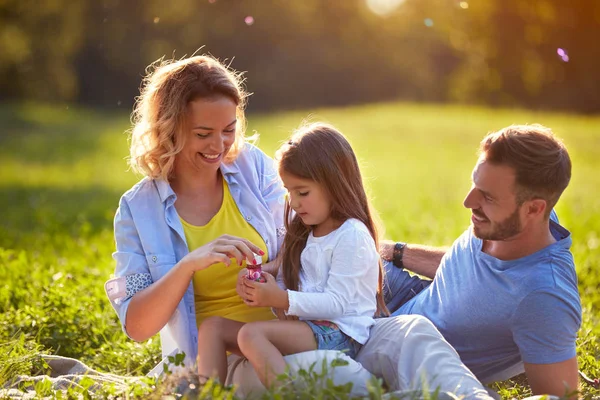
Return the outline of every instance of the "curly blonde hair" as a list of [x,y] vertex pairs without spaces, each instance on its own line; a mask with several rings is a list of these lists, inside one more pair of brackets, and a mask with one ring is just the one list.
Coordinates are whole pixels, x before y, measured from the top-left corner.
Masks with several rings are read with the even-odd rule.
[[200,98],[211,99],[224,96],[234,101],[237,106],[236,113],[237,120],[235,141],[223,162],[233,162],[238,155],[245,142],[245,128],[246,124],[244,110],[248,93],[244,90],[242,74],[230,69],[214,58],[204,55],[175,60],[160,59],[150,65],[146,70],[147,74],[142,82],[141,94],[137,99],[132,116],[129,165],[136,171],[153,179],[161,178],[168,181],[173,169],[175,157],[184,148],[186,137],[184,127],[187,106],[189,102]]

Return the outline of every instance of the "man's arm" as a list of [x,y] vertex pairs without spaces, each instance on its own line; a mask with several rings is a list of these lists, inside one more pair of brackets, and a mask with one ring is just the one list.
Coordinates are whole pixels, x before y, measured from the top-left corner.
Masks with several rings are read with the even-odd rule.
[[534,395],[548,394],[562,397],[568,395],[569,398],[577,398],[576,390],[578,390],[578,371],[577,358],[574,357],[565,361],[551,364],[538,364],[524,363],[525,372],[530,386]]
[[[402,261],[402,265],[393,264],[398,267],[407,269],[420,275],[433,279],[440,264],[442,258],[449,248],[447,247],[436,247],[413,244],[408,244],[403,248]],[[394,262],[394,247],[396,242],[385,240],[380,242],[380,254],[383,259]]]
[[518,347],[524,362],[525,371],[532,390],[534,394],[549,394],[559,396],[571,395],[570,397],[577,398],[572,393],[578,389],[578,370],[576,354],[576,343],[577,333],[581,325],[581,308],[576,287],[568,291],[560,291],[553,287],[532,291],[520,301],[512,319],[512,328],[513,338]]

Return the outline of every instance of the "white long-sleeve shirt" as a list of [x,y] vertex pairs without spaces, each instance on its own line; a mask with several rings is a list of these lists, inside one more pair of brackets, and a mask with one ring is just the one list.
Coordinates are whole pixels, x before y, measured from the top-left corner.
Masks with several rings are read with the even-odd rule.
[[[302,320],[326,320],[337,324],[343,332],[363,345],[368,339],[370,327],[374,324],[374,315],[377,307],[376,296],[379,270],[378,266],[379,256],[375,243],[366,226],[357,219],[348,219],[337,229],[324,237],[314,237],[311,231],[301,255],[300,291],[288,290],[289,306],[287,314],[297,316]],[[278,279],[282,285],[281,273]]]

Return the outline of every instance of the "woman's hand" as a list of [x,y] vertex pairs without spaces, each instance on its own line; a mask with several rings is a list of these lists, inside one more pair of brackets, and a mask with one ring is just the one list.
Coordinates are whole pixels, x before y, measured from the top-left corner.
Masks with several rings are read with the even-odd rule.
[[266,280],[266,282],[262,283],[250,280],[244,277],[243,280],[244,289],[243,287],[244,295],[242,297],[247,305],[257,307],[268,307],[279,308],[285,310],[289,309],[288,292],[279,287],[273,275],[263,272],[263,276]]
[[181,264],[186,265],[192,273],[205,269],[214,264],[221,262],[228,266],[231,264],[231,259],[236,259],[239,266],[245,258],[251,263],[255,263],[254,258],[254,253],[264,255],[264,252],[258,247],[245,239],[228,235],[222,235],[216,239],[190,252],[181,260]]

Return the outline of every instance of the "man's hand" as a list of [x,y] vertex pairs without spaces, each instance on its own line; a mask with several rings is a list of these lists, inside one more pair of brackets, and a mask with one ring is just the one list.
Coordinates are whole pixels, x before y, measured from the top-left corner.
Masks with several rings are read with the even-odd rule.
[[390,262],[397,267],[403,268],[423,276],[433,279],[444,255],[450,248],[442,247],[434,247],[423,245],[411,244],[406,244],[403,250],[402,261],[401,265],[394,264],[394,250],[396,242],[388,240],[382,240],[379,244],[379,252],[382,259]]
[[578,390],[578,372],[577,357],[562,362],[547,364],[538,364],[524,363],[524,367],[527,379],[534,395],[540,395],[547,394],[562,397],[577,398],[577,394],[574,392]]
[[263,272],[263,276],[266,280],[266,282],[262,283],[250,280],[244,277],[243,281],[245,297],[245,303],[250,306],[261,307],[268,307],[279,308],[285,310],[289,308],[288,296],[287,292],[279,287],[274,277],[270,273]]
[[390,240],[383,240],[379,242],[379,252],[382,259],[389,261],[393,261],[393,254],[394,250],[395,242],[394,242]]

